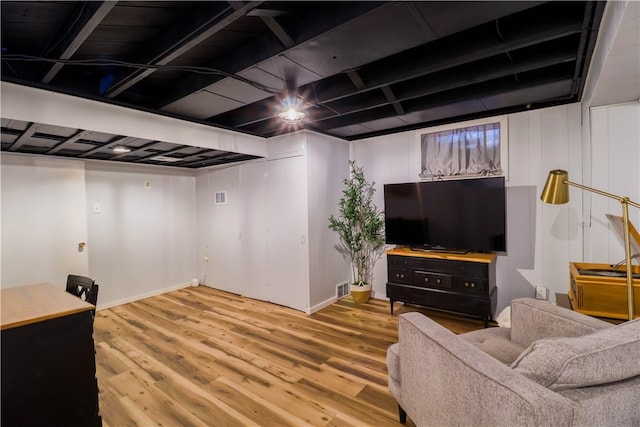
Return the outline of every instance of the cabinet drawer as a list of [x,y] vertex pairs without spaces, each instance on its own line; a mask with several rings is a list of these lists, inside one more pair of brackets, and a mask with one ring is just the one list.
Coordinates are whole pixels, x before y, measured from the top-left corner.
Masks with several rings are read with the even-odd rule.
[[422,271],[416,270],[413,275],[413,284],[416,286],[451,289],[453,288],[453,279],[451,275],[448,275],[439,273]]
[[388,267],[388,281],[391,282],[405,284],[411,284],[411,270],[409,269],[394,267]]
[[405,267],[407,268],[411,266],[412,262],[412,258],[404,256],[396,256],[388,255],[387,259],[389,268],[390,267]]
[[456,291],[467,293],[476,293],[487,294],[487,285],[486,281],[469,278],[456,278],[455,285]]

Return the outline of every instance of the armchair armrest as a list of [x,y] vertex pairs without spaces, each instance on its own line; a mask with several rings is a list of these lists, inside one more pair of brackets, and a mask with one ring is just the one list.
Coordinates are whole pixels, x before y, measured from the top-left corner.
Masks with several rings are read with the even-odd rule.
[[420,313],[407,313],[399,317],[400,369],[402,391],[400,404],[417,426],[434,425],[445,426],[449,425],[536,426],[554,426],[567,425],[572,417],[572,401],[524,377]]
[[568,309],[557,306],[547,301],[530,298],[522,298],[511,301],[511,341],[526,347],[538,339],[554,337],[575,337],[591,333],[614,325],[609,323]]

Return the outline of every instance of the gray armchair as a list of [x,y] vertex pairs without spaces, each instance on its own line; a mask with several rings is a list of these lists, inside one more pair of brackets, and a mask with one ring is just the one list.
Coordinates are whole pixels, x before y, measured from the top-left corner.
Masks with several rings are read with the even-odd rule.
[[404,424],[407,415],[419,426],[565,426],[582,425],[605,426],[640,425],[640,319],[615,326],[609,323],[541,301],[526,298],[514,300],[511,305],[511,328],[492,328],[456,335],[420,313],[409,313],[398,316],[399,342],[388,349],[389,389],[398,402],[400,421]]

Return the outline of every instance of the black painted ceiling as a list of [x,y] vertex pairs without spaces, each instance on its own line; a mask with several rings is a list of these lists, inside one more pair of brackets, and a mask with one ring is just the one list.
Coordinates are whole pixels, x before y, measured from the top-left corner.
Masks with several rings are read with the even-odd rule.
[[[2,80],[34,86],[268,137],[304,128],[349,140],[457,121],[579,101],[605,3],[588,1],[550,2],[425,2],[276,1],[232,2],[215,1],[24,2],[2,1]],[[173,159],[174,166],[199,167],[247,159],[251,156],[150,141],[127,140],[125,135],[100,135],[81,129],[44,129],[36,124],[2,119],[2,150],[90,158],[165,164],[151,160],[162,154]],[[300,125],[285,125],[278,117],[285,96],[295,96],[307,115]],[[118,143],[130,144],[134,154],[115,154],[107,150]],[[39,134],[50,142],[39,147],[32,137]]]

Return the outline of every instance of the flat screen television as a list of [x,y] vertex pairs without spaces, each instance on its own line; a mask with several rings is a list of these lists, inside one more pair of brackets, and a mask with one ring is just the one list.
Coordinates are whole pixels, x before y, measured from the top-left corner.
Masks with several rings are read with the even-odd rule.
[[384,202],[386,243],[410,246],[416,249],[430,249],[480,252],[506,252],[506,202],[504,177],[483,178],[392,184],[384,184]]

